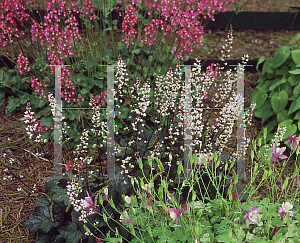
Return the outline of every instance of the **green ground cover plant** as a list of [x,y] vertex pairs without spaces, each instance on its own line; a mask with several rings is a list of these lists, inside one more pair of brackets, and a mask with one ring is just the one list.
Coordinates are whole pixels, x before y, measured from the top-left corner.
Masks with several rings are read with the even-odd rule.
[[[164,110],[164,102],[148,89],[146,81],[150,81],[150,88],[159,90],[154,81],[168,79],[178,84],[178,88],[183,85],[182,76],[177,68],[174,77],[165,60],[173,60],[176,53],[178,62],[182,56],[175,52],[179,49],[171,51],[172,44],[159,43],[167,48],[162,72],[159,68],[159,63],[154,64],[153,74],[157,69],[157,75],[149,79],[144,69],[141,70],[143,59],[137,56],[145,51],[143,45],[137,50],[138,40],[130,53],[125,51],[125,45],[121,42],[105,53],[83,53],[82,49],[78,48],[85,57],[73,65],[75,78],[66,78],[67,70],[61,70],[66,82],[64,93],[65,103],[76,106],[76,102],[83,101],[78,107],[84,107],[88,104],[95,109],[95,113],[62,113],[69,120],[65,123],[66,135],[73,137],[74,141],[64,143],[68,148],[76,147],[79,152],[74,160],[65,164],[66,174],[70,180],[47,180],[44,185],[44,197],[36,201],[36,213],[30,216],[24,225],[32,232],[39,231],[39,242],[118,242],[122,241],[133,242],[225,242],[283,242],[288,241],[297,242],[299,235],[298,212],[300,207],[297,203],[299,170],[296,163],[293,175],[285,179],[280,188],[272,187],[275,180],[279,180],[282,171],[275,171],[273,164],[286,157],[283,153],[285,148],[278,148],[283,135],[287,135],[286,144],[290,142],[293,152],[299,154],[298,137],[287,134],[286,127],[278,131],[278,138],[266,156],[259,153],[261,162],[267,164],[261,184],[270,182],[271,190],[270,197],[258,202],[251,197],[258,188],[250,187],[257,175],[258,164],[254,166],[252,181],[245,190],[238,187],[239,181],[232,170],[236,163],[233,153],[227,161],[221,160],[225,137],[232,133],[233,125],[218,123],[194,114],[193,120],[200,119],[205,126],[195,127],[201,134],[197,148],[193,154],[194,176],[183,181],[175,177],[183,173],[182,159],[179,155],[181,148],[173,142],[183,140],[182,133],[169,138],[170,142],[165,145],[169,150],[160,147],[166,140],[166,134],[171,135],[173,127],[180,131],[180,119],[174,119],[183,117],[182,101],[176,92],[180,93],[180,89],[171,90],[169,97],[174,98],[174,106]],[[105,81],[104,72],[100,65],[118,62],[118,70],[116,77],[121,88],[116,89],[116,113],[120,112],[116,126],[121,138],[126,139],[126,134],[133,134],[137,138],[148,140],[147,147],[140,144],[132,146],[120,142],[119,148],[121,156],[115,168],[117,177],[113,180],[98,180],[103,169],[90,163],[97,160],[106,151],[101,151],[99,145],[105,145],[105,134],[98,133],[104,130],[105,122],[99,125],[98,121],[105,121],[105,115],[96,110],[105,103],[105,96],[96,97],[96,93],[105,93]],[[34,78],[30,82],[36,93],[40,92],[40,98],[32,91],[33,97],[44,102],[43,104],[36,103],[34,109],[45,108],[43,125],[38,125],[41,113],[33,117],[28,95],[13,102],[23,109],[26,103],[25,122],[29,124],[27,132],[30,138],[38,134],[36,141],[44,142],[53,136],[53,131],[47,131],[44,127],[51,129],[55,108],[53,97],[49,92],[53,90],[53,82],[50,78],[54,70],[46,66],[47,54],[51,64],[56,64],[55,53],[37,52],[40,57],[30,67],[24,54],[18,54],[18,67],[14,72],[26,73],[31,71],[41,79],[43,83]],[[234,108],[243,102],[231,92],[234,75],[224,76],[229,84],[220,85],[220,94],[227,96],[221,101],[212,96],[216,104],[222,105],[229,110],[222,113],[223,121],[231,121],[236,119],[238,111]],[[217,79],[219,67],[210,67],[201,78],[199,64],[195,64],[193,79],[197,98],[193,105],[201,106],[204,97],[208,97],[208,90],[204,87],[212,87],[213,80]],[[158,127],[146,122],[158,123],[141,102],[141,97],[147,95],[157,113],[165,113],[168,119],[161,115],[159,120],[163,123],[161,131],[166,132],[151,140],[150,132],[158,131]],[[144,119],[139,128],[146,127],[141,135],[131,126],[139,117]],[[132,17],[139,0],[132,4],[127,9],[128,22]],[[46,38],[53,47],[57,40],[64,44],[64,33],[59,33],[57,39]],[[21,87],[23,82],[19,75],[14,76],[20,88],[28,89],[29,80]],[[121,57],[116,59],[117,50],[128,59],[126,72]],[[251,157],[253,160],[256,146],[261,147],[261,139],[252,143]],[[13,92],[8,83],[9,77],[7,73],[4,87],[9,88],[9,92]],[[123,17],[129,32],[135,30]],[[131,151],[131,161],[126,160],[127,150]],[[80,6],[82,11],[86,11],[87,1]],[[50,10],[56,4],[64,2],[53,2],[48,5]],[[97,41],[88,43],[97,50]],[[35,25],[35,35],[43,27]],[[136,61],[141,63],[131,69],[130,65]],[[160,48],[155,44],[152,52],[156,53]],[[147,31],[151,33],[154,26],[150,24]],[[126,124],[130,132],[120,129]],[[9,107],[12,111],[17,105],[10,104]],[[284,195],[285,200],[281,201],[279,195]],[[74,87],[68,83],[71,79],[74,83]],[[229,32],[228,45],[232,37]],[[87,29],[93,32],[93,25]],[[153,38],[150,33],[148,43]],[[64,51],[58,47],[57,53]],[[43,100],[48,93],[48,101]],[[237,100],[230,99],[232,94]],[[130,44],[130,39],[123,41]],[[127,70],[129,78],[125,79]],[[44,132],[40,138],[39,131]],[[78,44],[74,39],[74,47]],[[160,77],[158,73],[166,74]],[[143,82],[137,82],[142,77]],[[91,90],[97,92],[91,95]],[[86,125],[91,120],[91,126]],[[193,141],[198,141],[194,135]],[[90,154],[84,149],[90,149]],[[188,48],[179,44],[183,49]],[[104,54],[105,60],[100,59]],[[217,125],[220,130],[216,133]],[[128,116],[129,111],[134,114]],[[168,112],[172,111],[171,118]],[[99,147],[91,147],[95,144]]]

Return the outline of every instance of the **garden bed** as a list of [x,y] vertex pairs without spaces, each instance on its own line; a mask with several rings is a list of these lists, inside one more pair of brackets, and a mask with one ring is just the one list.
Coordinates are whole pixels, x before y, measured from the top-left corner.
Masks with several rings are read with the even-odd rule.
[[[29,235],[29,231],[23,227],[23,223],[34,211],[34,201],[42,196],[37,194],[37,192],[42,192],[43,179],[53,176],[52,166],[50,162],[53,158],[50,152],[53,151],[53,143],[45,145],[41,144],[37,145],[27,138],[25,127],[27,126],[19,120],[24,117],[24,111],[18,112],[11,116],[5,115],[4,111],[5,107],[1,107],[0,122],[0,158],[1,162],[10,163],[5,160],[4,152],[6,156],[18,158],[20,164],[14,163],[11,171],[18,175],[23,175],[23,182],[30,187],[36,187],[35,193],[30,192],[21,182],[14,179],[4,166],[0,165],[0,174],[3,176],[0,191],[0,210],[2,210],[4,230],[12,229],[1,233],[0,241],[13,243],[18,242],[36,242],[38,235]],[[245,54],[249,54],[251,59],[257,59],[264,55],[267,58],[273,56],[274,52],[281,46],[285,45],[299,32],[284,30],[280,31],[268,30],[261,31],[247,30],[241,30],[235,31],[233,26],[233,46],[231,59],[239,59]],[[292,1],[271,1],[267,4],[268,1],[252,1],[243,7],[245,11],[290,11],[289,5],[295,3]],[[250,97],[255,87],[256,82],[260,75],[259,73],[253,74],[245,72],[245,108],[250,107]],[[210,30],[205,30],[204,38],[205,38],[204,46],[209,50],[214,47],[223,32]],[[208,57],[208,53],[201,47],[195,47],[193,52],[190,56],[191,59],[199,58],[200,59]],[[262,130],[261,119],[254,118],[254,126],[250,127],[251,134],[255,136]],[[260,188],[255,195],[257,197],[261,199],[266,197],[266,188]],[[235,148],[235,140],[233,137],[227,144],[227,148]],[[36,157],[25,150],[33,152],[45,153],[41,157],[46,160]],[[212,54],[209,59],[220,59],[219,54]],[[291,175],[290,166],[286,166],[285,175]],[[222,39],[219,46],[214,53],[219,53],[220,47],[225,43]],[[120,40],[120,32],[116,31],[115,41]],[[64,161],[68,161],[69,153],[63,153]],[[250,160],[248,154],[245,159],[249,166]],[[262,174],[259,174],[256,181],[260,181]],[[19,187],[23,187],[24,192],[18,191]],[[288,162],[292,164],[295,158],[293,158]],[[242,185],[247,185],[247,179]],[[218,117],[216,112],[214,118]],[[247,176],[250,176],[248,169]],[[267,5],[269,9],[265,9]]]

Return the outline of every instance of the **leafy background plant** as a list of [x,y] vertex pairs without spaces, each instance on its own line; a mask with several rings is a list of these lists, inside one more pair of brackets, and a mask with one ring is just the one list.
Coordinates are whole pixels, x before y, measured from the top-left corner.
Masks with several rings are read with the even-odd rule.
[[[296,42],[299,42],[300,34],[298,34],[289,42],[289,46],[283,46],[279,48],[272,58],[265,60],[264,56],[260,58],[258,65],[264,61],[263,69],[261,77],[257,81],[257,85],[254,91],[251,95],[250,102],[252,103],[256,100],[257,105],[254,111],[255,116],[262,119],[261,121],[261,125],[265,125],[268,130],[267,143],[272,139],[274,139],[274,129],[279,125],[287,125],[287,130],[283,138],[286,140],[289,134],[299,136],[300,132],[300,84],[299,80],[300,74],[300,45],[291,45]],[[298,159],[298,165],[300,162]]]

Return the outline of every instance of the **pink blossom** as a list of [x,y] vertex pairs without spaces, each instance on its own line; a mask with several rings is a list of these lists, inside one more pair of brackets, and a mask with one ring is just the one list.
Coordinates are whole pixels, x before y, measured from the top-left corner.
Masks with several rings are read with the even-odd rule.
[[72,171],[70,167],[72,164],[70,160],[65,166],[66,170],[67,171],[71,173],[72,173]]
[[286,150],[286,147],[284,147],[276,149],[275,143],[273,143],[272,148],[273,152],[272,153],[272,158],[274,161],[275,163],[277,158],[277,157],[283,159],[289,158],[286,156],[281,154]]
[[152,205],[152,201],[153,199],[154,198],[150,197],[148,198],[146,203],[144,203],[146,207],[149,211],[153,213]]
[[[96,213],[95,205],[90,196],[89,195],[88,191],[86,191],[88,196],[89,197],[85,197],[85,202],[84,207],[87,208],[87,213],[89,213],[90,209],[94,210]],[[99,205],[96,205],[96,207],[99,207]]]
[[206,159],[207,165],[209,162],[209,166],[213,165],[212,164],[212,161],[209,161],[210,155],[212,154],[208,153],[206,154],[200,153],[196,154],[199,155],[197,162],[197,165],[202,165],[201,157],[202,159],[204,157]]
[[126,223],[129,224],[129,223],[134,224],[128,215],[127,211],[125,211],[124,213],[124,217],[122,214],[120,217],[120,222]]
[[181,226],[180,221],[180,214],[185,211],[187,210],[187,208],[186,204],[183,204],[181,208],[182,209],[175,210],[177,209],[171,208],[167,208],[165,209],[170,211],[170,217],[174,220],[176,220],[176,224],[177,226],[177,221],[179,221],[179,223]]
[[287,141],[283,144],[289,144],[287,143],[291,142],[291,146],[293,150],[296,150],[298,139],[298,137],[296,137],[296,134],[292,136],[288,135],[288,141]]
[[262,207],[257,207],[256,209],[254,205],[250,211],[244,210],[246,213],[243,217],[246,218],[247,227],[249,227],[250,221],[252,221],[252,222],[257,224],[258,222],[257,217],[257,213],[259,213],[261,211]]
[[286,202],[282,204],[282,207],[279,207],[278,213],[284,220],[284,218],[287,213],[291,215],[290,219],[292,219],[293,215],[293,212],[289,210],[293,208],[293,206],[288,202]]

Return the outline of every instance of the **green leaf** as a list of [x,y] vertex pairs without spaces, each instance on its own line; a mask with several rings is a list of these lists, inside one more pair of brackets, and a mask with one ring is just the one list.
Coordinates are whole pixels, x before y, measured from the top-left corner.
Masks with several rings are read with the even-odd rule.
[[63,117],[65,117],[72,121],[75,120],[76,116],[75,114],[75,110],[71,109],[72,110],[64,110],[64,112],[62,112],[66,114],[62,114],[65,116]]
[[57,202],[61,202],[64,201],[64,204],[67,206],[69,203],[69,197],[67,193],[67,190],[63,188],[61,188],[59,187],[52,191],[56,191],[55,192],[52,197],[53,200]]
[[292,117],[288,116],[289,115],[287,110],[283,109],[285,110],[280,111],[282,112],[277,113],[277,119],[278,123],[282,123],[281,122],[286,120]]
[[281,84],[278,86],[278,90],[274,90],[277,91],[286,90],[288,95],[288,97],[292,97],[293,93],[293,90],[289,82],[284,82],[286,83]]
[[87,88],[83,88],[81,91],[81,94],[85,95],[83,94],[88,94],[90,91],[91,90]]
[[55,224],[57,227],[57,223],[59,224],[57,221],[56,224],[49,219],[47,219],[45,220],[40,224],[39,229],[41,229],[46,233],[48,233],[53,226],[54,228]]
[[263,198],[260,203],[261,204],[267,207],[269,205],[270,201],[270,199],[268,198]]
[[274,55],[273,60],[273,66],[274,68],[278,68],[280,66],[284,63],[285,63],[288,58],[290,55],[290,47],[288,46],[284,46],[280,47]]
[[261,90],[255,90],[252,94],[250,100],[251,105],[255,101],[256,101],[256,105],[255,109],[256,109],[263,105],[264,103],[267,99],[268,95],[265,91]]
[[19,98],[15,98],[12,96],[10,96],[8,102],[7,106],[6,107],[6,111],[10,112],[14,112],[16,108],[20,106],[20,100]]
[[124,44],[121,40],[120,42],[119,40],[117,48],[118,50],[122,50],[124,46]]
[[35,202],[36,207],[38,207],[49,206],[50,204],[49,200],[44,196],[44,197],[37,199]]
[[77,227],[76,223],[72,222],[68,227],[66,232],[65,233],[64,238],[65,238],[67,243],[78,243],[79,241],[83,236],[83,235],[79,229],[77,229]]
[[284,191],[287,186],[288,182],[290,178],[288,177],[286,177],[284,184],[282,186],[281,190]]
[[299,76],[297,75],[293,75],[293,74],[289,76],[288,81],[292,87],[293,86],[296,85],[299,80]]
[[293,60],[296,64],[296,65],[300,64],[300,49],[295,50],[291,51],[291,55]]
[[300,93],[300,81],[297,86],[294,88],[293,92],[294,98],[298,97]]
[[238,6],[236,9],[235,13],[236,13],[237,16],[239,12],[243,12],[243,11],[242,7]]
[[296,35],[296,36],[292,38],[293,39],[289,42],[289,46],[290,45],[296,41],[300,39],[300,33],[299,33],[297,34]]
[[298,122],[298,129],[300,132],[300,119]]
[[139,53],[140,55],[141,49],[137,49],[133,51],[135,52],[134,53],[138,55]]
[[263,57],[260,57],[258,61],[256,67],[257,72],[258,70],[259,65],[265,61],[265,56],[261,56]]
[[[300,120],[300,111],[298,111],[293,119],[296,120]],[[300,129],[299,128],[299,130],[300,130]]]
[[48,219],[44,214],[39,213],[38,215],[34,214],[29,216],[29,219],[26,220],[23,226],[28,229],[30,229],[30,233],[33,233],[37,231],[42,222]]
[[300,69],[294,69],[296,70],[289,71],[289,73],[294,74],[300,74]]
[[271,98],[271,105],[273,109],[276,114],[278,113],[285,108],[288,102],[288,95],[286,91],[284,90],[283,89],[280,93],[276,92],[275,92]]
[[217,242],[227,242],[225,243],[229,242],[227,243],[231,242],[231,239],[229,239],[228,234],[221,234],[223,235],[219,235],[215,237],[215,240],[217,240]]
[[274,89],[281,84],[285,83],[287,80],[285,76],[284,75],[281,79],[279,78],[273,81],[277,81],[271,86],[270,85],[269,91],[273,90]]
[[50,125],[53,125],[53,117],[51,116],[47,116],[49,117],[42,117],[40,120],[40,124],[41,124],[46,127],[49,128],[50,128]]
[[298,99],[293,101],[288,112],[288,116],[289,115],[300,109],[300,97],[298,97]]

